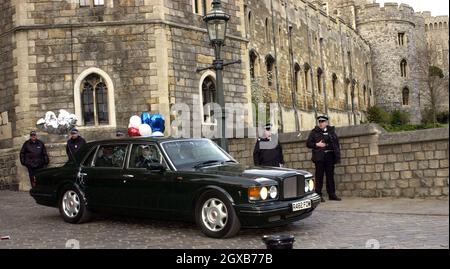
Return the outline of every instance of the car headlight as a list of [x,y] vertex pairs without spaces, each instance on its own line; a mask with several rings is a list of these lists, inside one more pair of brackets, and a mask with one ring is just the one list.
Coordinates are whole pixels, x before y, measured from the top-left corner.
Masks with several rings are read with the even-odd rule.
[[273,186],[269,187],[250,187],[248,190],[248,196],[250,201],[261,201],[269,199],[274,199],[276,198],[278,194],[277,188],[276,186]]
[[276,198],[278,194],[277,187],[275,186],[271,186],[269,190],[269,194],[270,198],[274,199]]
[[310,192],[314,191],[314,180],[311,178],[309,178],[305,180],[305,192]]
[[310,181],[309,179],[309,191],[314,191],[315,186],[314,181],[312,178]]
[[262,200],[266,200],[268,196],[268,191],[266,187],[262,187],[260,191],[260,196]]

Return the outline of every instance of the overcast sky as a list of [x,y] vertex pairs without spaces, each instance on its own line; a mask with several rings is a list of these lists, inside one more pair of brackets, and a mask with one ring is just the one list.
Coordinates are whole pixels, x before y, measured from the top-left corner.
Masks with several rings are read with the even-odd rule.
[[433,16],[444,15],[449,15],[449,4],[448,0],[377,0],[377,2],[383,4],[386,2],[395,2],[404,3],[409,5],[413,7],[416,12],[419,11],[431,11]]

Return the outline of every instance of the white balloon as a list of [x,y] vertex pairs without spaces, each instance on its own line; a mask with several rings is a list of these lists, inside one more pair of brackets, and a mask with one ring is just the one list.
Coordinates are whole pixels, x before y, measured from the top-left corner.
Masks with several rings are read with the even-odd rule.
[[152,131],[150,125],[146,124],[141,124],[139,127],[139,132],[142,137],[150,137],[152,135]]
[[47,111],[45,115],[45,121],[48,123],[50,120],[57,119],[56,115],[55,113],[51,111]]
[[150,136],[155,137],[164,137],[164,134],[161,132],[158,131],[151,134],[153,135]]
[[58,122],[56,120],[52,120],[47,124],[50,126],[56,129],[57,127],[58,129]]
[[67,111],[63,109],[61,109],[59,110],[58,119],[64,119],[69,117],[70,115],[71,114]]
[[142,123],[141,118],[138,116],[132,116],[130,119],[129,124],[130,122],[130,127],[139,128],[139,127]]

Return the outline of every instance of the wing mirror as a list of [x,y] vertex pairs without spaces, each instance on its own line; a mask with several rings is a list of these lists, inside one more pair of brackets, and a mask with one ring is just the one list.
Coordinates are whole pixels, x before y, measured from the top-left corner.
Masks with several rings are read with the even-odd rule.
[[150,163],[149,165],[148,163],[147,170],[150,171],[155,171],[162,172],[166,170],[166,169],[162,164],[158,163]]

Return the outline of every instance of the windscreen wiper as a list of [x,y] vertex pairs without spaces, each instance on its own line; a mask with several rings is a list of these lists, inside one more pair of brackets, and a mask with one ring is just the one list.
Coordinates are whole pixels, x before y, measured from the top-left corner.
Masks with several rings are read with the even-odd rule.
[[207,161],[204,161],[199,163],[192,167],[196,169],[201,167],[206,166],[210,164],[218,163],[222,163],[221,162],[220,160],[211,160]]

